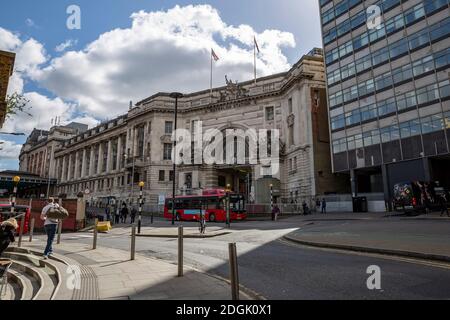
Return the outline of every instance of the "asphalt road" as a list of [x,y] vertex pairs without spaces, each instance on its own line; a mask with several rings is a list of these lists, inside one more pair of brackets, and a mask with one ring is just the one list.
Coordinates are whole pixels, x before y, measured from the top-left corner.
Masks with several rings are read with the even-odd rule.
[[[228,277],[228,242],[237,242],[240,283],[269,299],[450,299],[450,267],[438,267],[371,256],[305,247],[281,240],[282,236],[296,229],[302,225],[298,220],[283,220],[276,223],[268,222],[245,222],[233,225],[231,234],[214,238],[200,239],[184,239],[185,264],[210,273]],[[138,237],[136,249],[138,253],[176,263],[177,258],[177,239]],[[129,251],[130,243],[129,232],[127,228],[122,234],[99,234],[98,246],[112,247]],[[368,290],[367,285],[368,274],[367,267],[377,265],[381,271],[381,290]],[[91,234],[65,234],[62,241],[73,241],[87,243],[92,243]],[[169,222],[157,221],[159,225],[169,226]],[[195,223],[184,223],[185,226],[196,226]]]

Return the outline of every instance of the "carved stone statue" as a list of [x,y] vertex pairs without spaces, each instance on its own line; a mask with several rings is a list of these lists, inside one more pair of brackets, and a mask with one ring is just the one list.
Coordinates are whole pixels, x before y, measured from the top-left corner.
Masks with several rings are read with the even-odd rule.
[[225,91],[220,92],[220,101],[227,101],[237,99],[239,98],[247,95],[247,90],[240,85],[237,81],[233,83],[233,81],[228,79],[227,75],[225,75],[225,78],[227,87]]

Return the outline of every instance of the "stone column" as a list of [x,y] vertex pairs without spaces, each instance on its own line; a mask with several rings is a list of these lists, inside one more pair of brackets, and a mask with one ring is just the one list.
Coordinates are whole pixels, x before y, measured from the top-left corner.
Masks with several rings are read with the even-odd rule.
[[95,175],[94,165],[95,151],[96,146],[95,145],[91,145],[90,154],[90,160],[89,171],[88,175],[91,177]]
[[117,171],[120,171],[121,167],[120,169],[121,159],[122,159],[124,155],[122,153],[122,137],[120,136],[118,137],[117,154],[117,162],[116,167]]
[[60,179],[62,183],[63,182],[66,181],[66,177],[65,173],[66,167],[66,157],[64,156],[62,156],[62,166],[61,175]]
[[101,141],[99,144],[99,151],[98,153],[99,155],[97,167],[97,174],[101,174],[102,173],[103,157],[103,144]]
[[107,157],[106,172],[109,174],[112,168],[112,139],[108,140],[107,151]]
[[81,162],[82,160],[82,165],[80,178],[83,179],[86,175],[86,166],[87,162],[86,157],[86,148],[83,148],[82,158]]
[[132,132],[132,151],[131,153],[133,157],[136,157],[137,155],[137,142],[136,127],[133,127]]
[[69,181],[72,179],[71,169],[72,167],[72,156],[73,155],[69,154],[66,156],[68,157],[68,161],[67,165],[68,167],[66,180]]
[[74,180],[77,180],[81,177],[78,175],[79,161],[80,161],[79,158],[79,151],[76,151],[75,154],[75,161],[74,176],[73,175]]

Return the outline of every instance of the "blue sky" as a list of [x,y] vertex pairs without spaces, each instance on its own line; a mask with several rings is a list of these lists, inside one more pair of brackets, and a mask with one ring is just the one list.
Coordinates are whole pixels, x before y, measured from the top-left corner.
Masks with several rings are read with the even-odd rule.
[[[28,133],[35,127],[49,129],[51,118],[62,115],[62,122],[83,121],[90,125],[125,112],[129,100],[137,101],[158,91],[175,90],[186,92],[202,89],[208,86],[209,47],[214,47],[220,58],[215,71],[214,85],[222,85],[225,73],[233,79],[244,80],[251,78],[252,49],[251,40],[255,34],[262,50],[258,60],[258,76],[286,70],[312,48],[321,46],[318,4],[316,0],[301,0],[181,1],[105,0],[85,1],[46,0],[34,1],[17,0],[3,3],[0,19],[0,49],[17,52],[16,73],[11,79],[10,92],[22,92],[30,101],[32,118],[23,115],[6,123],[2,131],[21,131]],[[0,152],[0,169],[18,169],[18,163],[15,157],[25,139],[0,135],[4,150]],[[66,28],[67,6],[76,4],[81,8],[81,30],[70,30]],[[63,43],[71,44],[61,51],[54,50]],[[173,24],[182,31],[176,33],[172,32]]]

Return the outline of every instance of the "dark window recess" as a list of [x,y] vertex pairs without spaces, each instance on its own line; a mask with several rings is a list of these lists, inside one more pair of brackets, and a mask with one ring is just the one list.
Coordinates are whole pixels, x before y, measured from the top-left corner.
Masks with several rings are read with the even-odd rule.
[[381,145],[377,144],[376,145],[365,147],[364,156],[365,154],[365,166],[368,167],[379,165],[382,163],[381,151],[380,146]]
[[422,144],[420,135],[419,135],[411,137],[405,138],[401,140],[403,153],[403,158],[404,160],[417,158],[421,157],[422,149]]
[[428,156],[441,154],[446,153],[448,152],[447,147],[444,131],[438,131],[436,132],[429,133],[423,135],[424,152],[425,156]]
[[347,152],[342,152],[340,153],[334,154],[333,157],[334,170],[337,171],[341,171],[348,170],[347,156]]
[[387,142],[382,144],[383,159],[385,163],[396,162],[397,162],[403,159],[401,159],[401,155],[400,144],[398,140],[394,141]]

